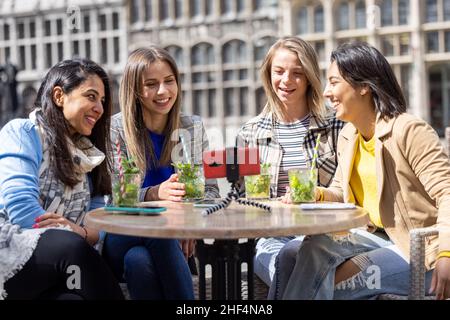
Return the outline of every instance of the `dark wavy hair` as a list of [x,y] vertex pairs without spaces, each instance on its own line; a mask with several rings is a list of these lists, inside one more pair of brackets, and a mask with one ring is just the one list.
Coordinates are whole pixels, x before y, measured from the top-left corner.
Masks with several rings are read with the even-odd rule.
[[110,138],[110,122],[112,102],[109,80],[106,72],[96,63],[87,59],[72,59],[62,61],[53,66],[46,75],[38,91],[34,105],[34,109],[38,109],[36,113],[36,120],[43,130],[50,149],[50,164],[57,178],[65,184],[72,187],[76,185],[79,181],[76,176],[74,164],[67,143],[67,139],[71,139],[75,143],[82,135],[70,136],[69,132],[70,125],[63,115],[63,110],[54,103],[53,96],[53,90],[56,86],[60,86],[66,95],[80,86],[92,75],[97,75],[103,82],[105,93],[105,98],[103,104],[104,113],[94,126],[91,135],[87,137],[95,146],[105,154],[105,160],[91,172],[94,195],[105,195],[111,193],[111,183],[109,173],[111,167],[110,152],[111,147]]
[[406,111],[406,101],[400,86],[390,65],[384,56],[375,48],[364,42],[349,42],[341,45],[331,53],[331,62],[336,62],[338,68],[341,75],[351,86],[355,88],[366,85],[370,88],[375,104],[377,111],[385,118],[393,118]]

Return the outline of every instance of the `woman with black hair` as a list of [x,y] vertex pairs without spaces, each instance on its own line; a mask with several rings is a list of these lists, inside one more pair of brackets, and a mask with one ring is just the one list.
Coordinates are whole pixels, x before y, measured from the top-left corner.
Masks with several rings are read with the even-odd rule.
[[[338,167],[332,184],[327,188],[319,187],[315,198],[320,201],[354,202],[368,211],[370,218],[370,230],[376,230],[375,234],[358,231],[345,234],[319,235],[306,237],[300,246],[295,259],[280,252],[280,265],[295,261],[291,266],[292,271],[280,294],[283,299],[363,299],[374,298],[383,293],[407,295],[409,288],[409,231],[414,228],[435,227],[439,228],[439,236],[429,237],[426,242],[426,287],[439,299],[450,299],[450,166],[448,157],[435,131],[424,121],[406,113],[406,101],[389,63],[377,49],[365,43],[346,43],[333,51],[327,77],[329,81],[323,95],[329,99],[338,119],[349,122],[340,133],[337,147]],[[289,269],[284,265],[283,271]]]
[[0,132],[0,251],[0,298],[17,299],[66,298],[93,299],[123,299],[120,288],[112,273],[92,246],[98,241],[99,231],[82,225],[85,212],[92,209],[93,197],[111,194],[111,186],[108,170],[109,165],[111,94],[107,75],[101,67],[89,60],[65,60],[50,69],[40,86],[34,108],[28,119],[15,119],[6,124]]

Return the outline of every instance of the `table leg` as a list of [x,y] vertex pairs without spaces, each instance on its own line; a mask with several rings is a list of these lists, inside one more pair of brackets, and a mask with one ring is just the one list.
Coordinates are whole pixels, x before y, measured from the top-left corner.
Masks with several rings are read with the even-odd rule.
[[205,244],[203,240],[197,241],[196,252],[199,263],[199,299],[206,299],[206,290],[205,271],[206,265],[211,265],[212,277],[211,289],[213,300],[223,300],[227,299],[232,300],[242,299],[242,282],[241,267],[242,263],[247,263],[247,274],[248,300],[254,300],[253,275],[253,260],[255,252],[255,240],[249,238],[247,242],[241,243],[235,239],[231,240],[216,240],[211,244]]

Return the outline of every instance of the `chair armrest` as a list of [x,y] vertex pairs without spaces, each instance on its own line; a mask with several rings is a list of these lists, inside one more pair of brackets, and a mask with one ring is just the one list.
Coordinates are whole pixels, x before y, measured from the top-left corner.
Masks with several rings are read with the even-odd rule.
[[438,233],[438,229],[434,227],[429,227],[427,228],[420,228],[414,229],[410,231],[410,289],[408,299],[413,300],[421,300],[425,299],[425,275],[426,271],[425,264],[425,237],[439,234]]

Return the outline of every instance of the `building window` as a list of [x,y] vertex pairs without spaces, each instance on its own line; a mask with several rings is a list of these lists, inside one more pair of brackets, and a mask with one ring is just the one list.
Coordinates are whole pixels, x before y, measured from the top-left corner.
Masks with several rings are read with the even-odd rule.
[[264,0],[254,0],[254,10],[256,11],[261,10],[264,6]]
[[4,24],[3,26],[4,36],[4,40],[9,40],[10,38],[10,28],[8,24]]
[[120,61],[120,42],[119,37],[115,37],[113,38],[114,56],[114,63],[119,63]]
[[401,34],[399,37],[400,51],[400,55],[409,55],[410,53],[410,35],[408,34]]
[[216,116],[215,106],[216,92],[216,66],[214,52],[214,47],[208,43],[201,43],[194,46],[191,50],[192,79],[193,99],[193,113],[199,115],[212,117]]
[[107,29],[106,15],[104,14],[100,14],[98,17],[100,28],[101,31],[106,31]]
[[246,114],[248,112],[247,108],[248,102],[248,80],[249,78],[248,61],[246,45],[243,41],[237,40],[232,40],[224,45],[222,53],[223,59],[223,70],[224,88],[225,116],[233,116]]
[[56,61],[62,61],[64,57],[63,44],[63,42],[58,42],[57,45],[57,58],[58,60]]
[[411,65],[409,64],[405,64],[400,66],[400,75],[401,79],[400,80],[400,84],[406,100],[407,105],[409,105],[410,86],[411,72]]
[[313,45],[318,57],[319,61],[324,61],[327,59],[325,51],[325,41],[315,41]]
[[314,32],[323,32],[324,30],[324,14],[323,7],[320,5],[314,9]]
[[224,100],[225,108],[224,112],[226,117],[232,116],[233,114],[234,106],[236,105],[233,100],[234,93],[234,89],[232,88],[226,88],[224,91]]
[[29,26],[30,28],[30,38],[35,38],[36,34],[36,25],[34,21],[31,21]]
[[299,34],[304,34],[308,33],[308,19],[307,8],[305,7],[303,7],[299,9],[297,13],[297,28],[296,33]]
[[26,59],[25,46],[19,46],[19,69],[21,70],[25,70],[26,68]]
[[45,36],[50,36],[51,34],[51,20],[45,20],[44,25],[44,30],[45,30],[44,32]]
[[237,0],[236,7],[237,12],[240,13],[244,12],[245,10],[245,0]]
[[201,0],[190,0],[190,10],[191,18],[196,17],[201,15]]
[[439,52],[439,38],[438,31],[431,31],[433,32],[429,32],[426,34],[427,52],[430,53],[435,53]]
[[159,0],[159,11],[160,9],[159,15],[160,21],[163,21],[169,19],[169,1],[165,0]]
[[390,35],[388,35],[382,37],[382,51],[385,56],[394,56],[394,36]]
[[72,56],[75,57],[79,57],[80,55],[79,41],[73,41],[72,44]]
[[57,33],[57,35],[62,35],[63,33],[63,23],[62,19],[56,19]]
[[85,40],[85,57],[89,59],[91,58],[91,42],[88,38],[88,40]]
[[399,0],[398,3],[398,9],[399,21],[399,25],[402,25],[409,24],[409,0]]
[[20,39],[24,39],[25,37],[25,26],[23,22],[21,22],[17,24],[17,28],[18,38]]
[[107,56],[108,49],[107,46],[107,39],[101,39],[100,42],[101,42],[100,49],[101,54],[100,55],[101,58],[100,59],[101,64],[107,64],[108,61]]
[[393,25],[393,15],[392,4],[392,0],[383,0],[382,4],[381,5],[381,25],[384,26],[389,26]]
[[[140,8],[140,0],[131,0],[130,11],[130,17],[131,23],[135,23],[139,21],[140,20],[139,16]],[[146,13],[148,9],[148,6],[150,6],[150,11],[151,9],[151,0],[147,0],[146,3]]]
[[37,49],[35,44],[31,45],[31,68],[32,70],[36,70],[37,66],[36,64],[37,58]]
[[338,10],[338,30],[345,30],[349,29],[349,6],[347,2],[343,2],[339,5]]
[[228,0],[221,0],[221,11],[222,15],[229,15],[233,13],[233,10],[232,1]]
[[114,12],[112,15],[113,30],[119,30],[119,14],[118,12]]
[[210,16],[213,15],[214,9],[214,2],[212,1],[205,1],[205,12],[206,16]]
[[152,0],[145,0],[145,20],[147,21],[151,21],[152,19],[152,11],[153,13],[152,6]]
[[47,43],[45,46],[45,50],[46,64],[46,68],[50,68],[52,65],[52,45],[51,43]]
[[183,57],[183,52],[182,48],[175,46],[170,46],[166,48],[166,49],[172,57],[176,62],[177,66],[180,68],[184,67],[185,65]]
[[426,22],[437,22],[438,20],[438,11],[437,0],[426,0],[426,6],[425,10],[426,16]]
[[445,31],[444,37],[445,41],[445,50],[446,52],[450,52],[450,31]]
[[275,43],[276,39],[273,37],[266,37],[256,40],[255,42],[254,47],[254,58],[255,62],[262,62],[267,53],[271,46]]
[[83,16],[83,29],[85,33],[89,33],[90,31],[90,18],[89,13],[85,13]]
[[243,63],[247,62],[246,51],[246,46],[244,42],[239,40],[232,40],[224,45],[223,52],[223,62],[226,63]]
[[255,91],[256,110],[257,115],[258,114],[261,113],[265,106],[267,102],[267,98],[263,88],[261,87]]
[[366,9],[365,2],[361,0],[357,2],[355,10],[355,21],[356,27],[357,29],[361,29],[366,28]]
[[183,14],[183,0],[175,0],[175,18],[178,19],[182,18]]

